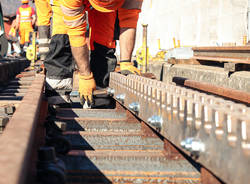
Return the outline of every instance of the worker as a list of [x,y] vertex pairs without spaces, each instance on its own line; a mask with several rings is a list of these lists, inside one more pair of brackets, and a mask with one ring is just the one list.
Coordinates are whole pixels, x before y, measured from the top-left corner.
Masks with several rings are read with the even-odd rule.
[[19,29],[20,38],[20,42],[21,48],[25,51],[28,46],[30,42],[30,38],[31,34],[33,31],[33,27],[35,24],[36,20],[35,9],[28,5],[29,1],[30,0],[21,0],[22,4],[17,10],[16,14],[17,26],[18,31]]
[[38,37],[39,50],[40,60],[44,61],[46,56],[47,55],[49,51],[50,35],[50,27],[52,14],[52,10],[49,0],[35,0],[35,4],[37,13],[37,19],[38,33],[39,39]]
[[[64,21],[68,28],[68,33],[70,41],[72,53],[75,59],[79,69],[79,93],[84,105],[84,108],[89,108],[93,103],[93,92],[96,88],[96,82],[93,75],[92,71],[94,67],[90,67],[89,56],[89,52],[86,44],[85,31],[86,31],[85,8],[91,5],[91,7],[95,9],[97,13],[100,12],[112,12],[117,11],[118,19],[119,19],[120,33],[119,37],[120,43],[120,70],[138,74],[141,72],[136,68],[135,68],[131,62],[131,58],[135,42],[136,28],[140,10],[142,4],[142,0],[83,0],[62,0],[62,10],[64,14]],[[114,19],[105,19],[107,16],[99,17],[98,22],[94,22],[94,24],[100,23],[107,27],[106,25],[111,26],[115,23]],[[106,37],[112,36],[104,27],[103,31],[101,41],[105,40]],[[90,23],[90,27],[99,26],[91,24],[91,12],[89,16]],[[91,31],[90,35],[95,35],[94,31]],[[112,42],[108,48],[114,47]],[[100,45],[108,46],[103,43],[97,43]],[[98,45],[94,43],[95,51]],[[98,64],[97,62],[96,67],[102,68]],[[94,37],[97,39],[97,36]]]
[[[69,41],[69,38],[67,34],[67,30],[64,23],[63,18],[62,12],[60,6],[61,0],[35,0],[36,7],[43,11],[38,11],[38,21],[39,39],[43,39],[48,38],[49,33],[50,17],[52,14],[52,34],[50,43],[48,51],[44,60],[44,64],[46,69],[46,78],[45,93],[48,99],[48,103],[51,105],[70,105],[70,93],[72,89],[73,83],[73,76],[74,64]],[[40,43],[46,43],[45,42]]]

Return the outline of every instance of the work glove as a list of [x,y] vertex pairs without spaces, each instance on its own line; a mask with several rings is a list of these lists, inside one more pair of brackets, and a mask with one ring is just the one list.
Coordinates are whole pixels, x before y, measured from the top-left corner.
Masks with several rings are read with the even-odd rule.
[[91,107],[94,103],[93,98],[93,92],[96,88],[96,84],[93,75],[93,73],[92,73],[88,76],[84,76],[79,74],[79,89],[80,101],[83,106],[84,109],[91,108]]
[[126,75],[130,74],[134,74],[141,75],[141,74],[140,70],[135,67],[130,61],[121,61],[120,64],[120,73]]

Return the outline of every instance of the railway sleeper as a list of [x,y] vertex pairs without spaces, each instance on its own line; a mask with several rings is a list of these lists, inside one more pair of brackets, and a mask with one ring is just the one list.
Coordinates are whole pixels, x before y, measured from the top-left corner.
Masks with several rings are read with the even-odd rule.
[[56,108],[56,114],[48,118],[57,126],[60,130],[60,134],[71,143],[71,150],[65,155],[57,154],[64,162],[66,167],[66,183],[200,183],[200,174],[199,167],[184,158],[181,154],[174,151],[172,147],[166,146],[165,142],[162,137],[158,136],[152,129],[131,114],[126,110],[119,107],[115,109],[92,109],[84,110],[73,104],[72,108]]

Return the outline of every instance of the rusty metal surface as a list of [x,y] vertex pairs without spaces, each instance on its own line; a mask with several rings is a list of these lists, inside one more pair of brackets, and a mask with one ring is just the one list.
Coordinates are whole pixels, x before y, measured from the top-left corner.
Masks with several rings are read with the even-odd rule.
[[118,132],[139,132],[141,129],[141,124],[139,123],[134,123],[128,122],[124,120],[63,120],[65,121],[57,120],[56,118],[56,123],[60,124],[61,123],[66,123],[66,130],[69,131],[86,131],[105,132],[109,131]]
[[216,177],[209,171],[205,168],[203,166],[201,169],[201,180],[202,184],[212,184],[210,183],[215,184],[222,184],[225,182],[223,182]]
[[91,149],[98,150],[102,149],[119,150],[148,150],[163,149],[163,143],[159,138],[155,137],[154,138],[150,137],[145,137],[140,133],[122,132],[83,132],[85,131],[79,132],[74,132],[76,131],[72,132],[65,132],[64,135],[71,143],[73,149]]
[[87,110],[74,108],[74,103],[72,109],[68,108],[56,108],[57,113],[54,119],[59,127],[61,123],[66,123],[66,131],[63,132],[63,136],[71,142],[73,150],[67,155],[62,157],[66,164],[67,176],[67,183],[147,183],[200,183],[200,173],[198,169],[181,156],[180,152],[174,152],[170,146],[166,146],[164,142],[148,125],[141,121],[129,111],[117,102],[116,109],[95,109]]
[[40,103],[42,99],[42,94],[44,82],[44,75],[37,75],[30,88],[23,99],[22,103],[16,111],[7,126],[0,138],[0,166],[0,183],[8,183],[12,184],[23,183],[27,175],[29,158],[31,153],[33,143],[35,135],[34,136],[34,131],[37,125],[36,123],[38,119],[39,115]]
[[121,113],[111,109],[94,109],[84,110],[84,111],[81,109],[58,109],[57,112],[57,118],[66,119],[72,119],[76,118],[79,120],[92,120],[90,119],[99,120],[126,120],[126,113]]
[[209,83],[201,82],[196,81],[178,77],[174,77],[176,78],[173,78],[173,81],[178,84],[197,89],[214,94],[224,97],[239,101],[239,102],[246,103],[249,105],[250,105],[250,93],[245,92],[237,90],[226,88],[219,86],[214,85]]
[[129,75],[126,77],[117,73],[111,73],[110,86],[114,91],[113,96],[122,104],[128,108],[139,117],[153,128],[158,131],[180,149],[198,162],[202,164],[225,182],[232,183],[248,183],[250,179],[248,172],[250,168],[250,110],[246,105],[238,104],[226,100],[181,87],[171,85],[134,75]]
[[[91,178],[90,176],[95,176],[95,180],[102,179],[107,179],[111,183],[117,183],[121,182],[130,183],[170,183],[168,182],[177,183],[200,183],[200,179],[199,172],[193,167],[185,160],[174,160],[166,158],[164,154],[160,150],[146,151],[117,151],[113,152],[107,151],[71,151],[68,156],[63,159],[67,166],[68,174],[68,178],[69,182],[90,182]],[[106,176],[104,178],[102,174]]]

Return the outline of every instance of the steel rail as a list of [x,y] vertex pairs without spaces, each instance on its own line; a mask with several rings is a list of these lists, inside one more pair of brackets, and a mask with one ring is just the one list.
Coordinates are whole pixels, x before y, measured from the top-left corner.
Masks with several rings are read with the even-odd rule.
[[181,87],[163,83],[159,81],[149,79],[134,75],[123,76],[117,73],[111,73],[110,82],[109,94],[114,95],[115,99],[128,108],[141,119],[156,130],[180,149],[211,171],[225,182],[232,183],[248,183],[250,179],[249,171],[250,169],[250,108],[241,104],[237,104],[223,99]]
[[34,80],[25,95],[23,99],[4,131],[0,138],[0,176],[0,183],[17,184],[21,184],[26,182],[28,171],[29,173],[30,158],[35,140],[35,132],[38,125],[38,121],[41,117],[40,111],[43,107],[41,106],[44,83],[44,75],[37,74]]
[[192,49],[194,53],[194,55],[193,59],[201,60],[205,60],[221,62],[230,62],[235,63],[250,64],[250,56],[249,52],[250,48],[249,46],[237,46],[233,47],[193,47]]
[[192,59],[201,60],[209,61],[222,62],[240,63],[243,64],[250,64],[250,59],[234,58],[221,57],[213,56],[204,56],[196,55],[192,57]]
[[233,89],[226,88],[208,83],[204,82],[200,82],[184,78],[180,77],[174,77],[173,80],[176,84],[181,85],[188,87],[194,88],[195,89],[202,90],[202,91],[214,94],[231,99],[243,103],[250,105],[250,93]]

